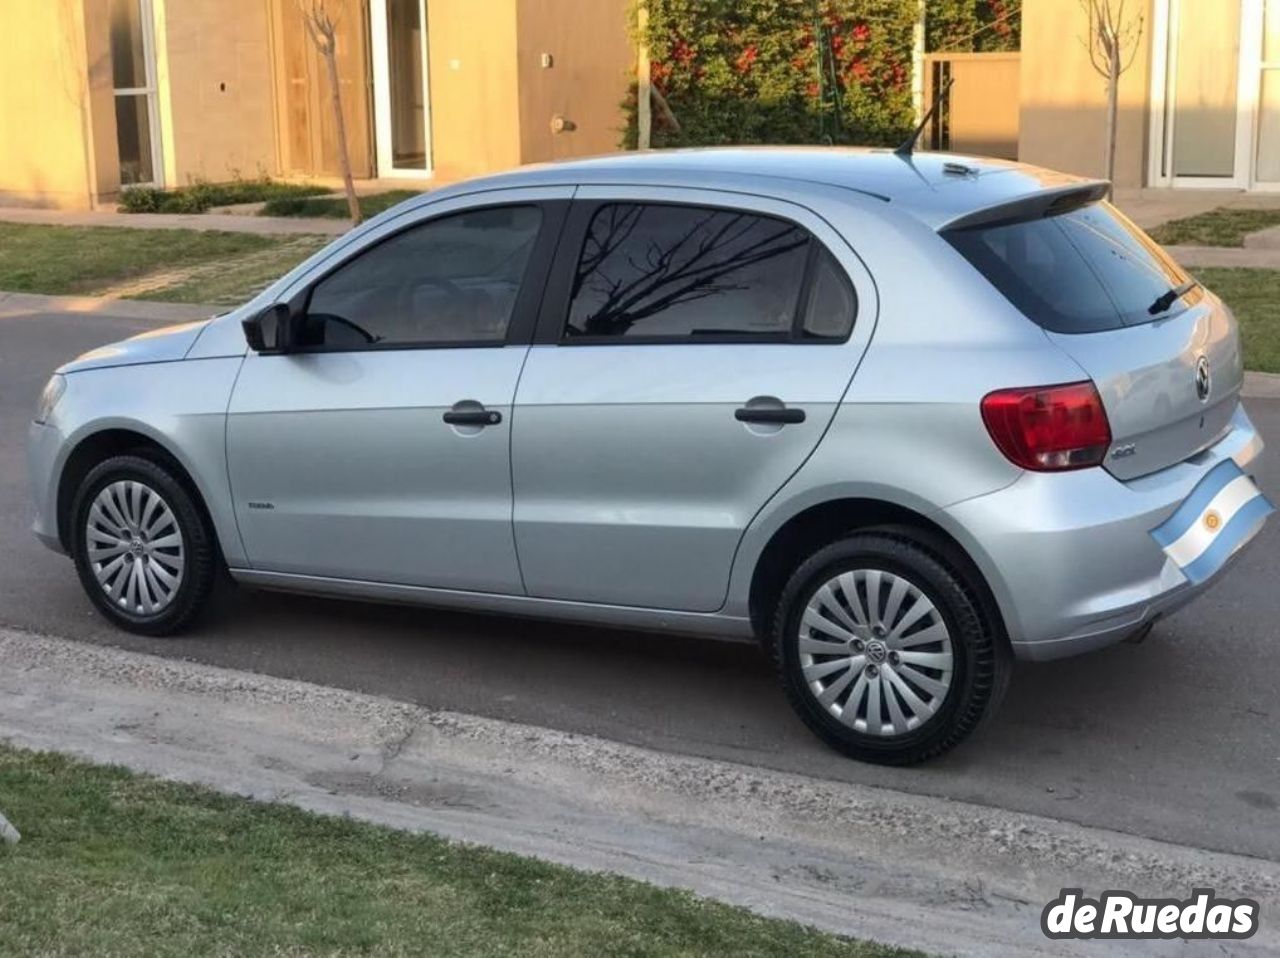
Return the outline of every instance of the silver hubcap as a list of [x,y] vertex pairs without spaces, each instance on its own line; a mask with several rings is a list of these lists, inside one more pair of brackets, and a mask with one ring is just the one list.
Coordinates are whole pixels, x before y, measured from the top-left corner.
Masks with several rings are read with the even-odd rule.
[[952,639],[940,613],[929,598],[911,582],[884,570],[859,569],[836,576],[818,588],[806,606],[799,628],[800,664],[810,692],[824,709],[854,730],[878,736],[902,735],[920,726],[938,710],[950,688],[953,671]]
[[112,483],[101,490],[91,505],[85,534],[88,556],[96,580],[110,599],[123,610],[136,615],[154,615],[169,607],[183,580],[185,550],[181,531],[170,507],[154,490],[137,481],[123,480]]

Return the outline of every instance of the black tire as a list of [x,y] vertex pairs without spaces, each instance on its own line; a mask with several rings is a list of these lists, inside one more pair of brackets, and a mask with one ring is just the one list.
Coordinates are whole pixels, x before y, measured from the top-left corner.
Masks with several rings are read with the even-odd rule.
[[[182,631],[194,622],[207,605],[220,565],[216,540],[203,511],[185,484],[165,465],[139,455],[118,455],[103,461],[85,476],[73,500],[69,539],[73,558],[83,587],[96,608],[114,624],[130,632],[151,636],[167,636]],[[139,483],[157,495],[168,508],[180,534],[183,564],[176,589],[161,610],[148,613],[141,608],[130,609],[109,595],[105,586],[99,582],[95,565],[89,554],[89,528],[91,508],[103,489],[122,481]],[[138,560],[128,556],[130,563]]]
[[[939,756],[959,744],[996,709],[1007,685],[1011,664],[1006,642],[963,577],[939,554],[903,530],[860,531],[821,549],[798,567],[784,589],[774,617],[770,647],[776,669],[790,704],[809,728],[828,745],[854,759],[885,765],[912,765]],[[950,636],[952,658],[950,684],[933,714],[913,728],[900,734],[872,734],[845,723],[820,702],[804,674],[800,647],[802,622],[806,607],[823,585],[845,572],[879,569],[906,580],[933,603]],[[862,710],[864,725],[871,710],[869,697]],[[810,658],[811,663],[835,662],[835,658]],[[902,706],[905,700],[897,695],[895,705]]]

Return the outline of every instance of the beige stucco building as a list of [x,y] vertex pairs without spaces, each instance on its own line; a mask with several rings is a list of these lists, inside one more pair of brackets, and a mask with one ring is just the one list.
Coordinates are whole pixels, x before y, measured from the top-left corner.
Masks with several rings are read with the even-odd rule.
[[[1280,0],[1128,0],[1128,9],[1143,20],[1131,68],[1123,75],[1120,87],[1115,180],[1120,187],[1280,190]],[[1106,86],[1091,66],[1082,42],[1087,23],[1077,0],[1023,0],[1020,70],[1019,157],[1024,161],[1092,176],[1104,171]]]
[[[124,184],[182,185],[196,179],[215,181],[261,174],[335,176],[340,167],[323,63],[308,40],[294,0],[4,0],[0,26],[0,202],[79,208],[113,201]],[[340,84],[354,170],[358,177],[441,181],[529,162],[609,151],[620,141],[621,104],[634,68],[625,0],[327,0],[337,19]]]
[[[305,35],[296,0],[4,0],[0,5],[0,201],[77,208],[112,202],[123,184],[148,183],[165,186],[259,175],[335,176],[338,168],[335,131],[322,62]],[[339,21],[339,74],[352,160],[357,177],[440,182],[523,163],[610,151],[619,144],[622,109],[636,57],[625,22],[632,0],[326,0]],[[1280,0],[1125,0],[1142,27],[1120,91],[1115,180],[1120,187],[1280,189]],[[1078,0],[1022,0],[1022,54],[933,54],[925,61],[926,81],[942,68],[955,80],[946,141],[963,150],[1019,157],[1028,162],[1095,176],[1104,173],[1106,84],[1092,69],[1083,42],[1087,23]]]

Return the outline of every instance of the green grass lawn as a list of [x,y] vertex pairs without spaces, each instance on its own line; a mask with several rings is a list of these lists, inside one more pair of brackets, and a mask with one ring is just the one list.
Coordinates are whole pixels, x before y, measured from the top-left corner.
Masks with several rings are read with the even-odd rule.
[[614,876],[584,873],[502,853],[274,805],[259,804],[52,755],[0,747],[0,807],[24,836],[17,846],[0,845],[0,955],[297,955],[301,954],[606,955],[907,956],[908,952],[839,938],[693,896]]
[[278,236],[212,231],[125,229],[109,227],[69,227],[0,223],[0,291],[54,294],[115,295],[123,287],[125,297],[228,304],[241,301],[331,239],[309,235]]
[[1195,277],[1216,293],[1231,307],[1237,318],[1241,332],[1246,369],[1280,374],[1280,270],[1236,268],[1205,268],[1191,270]]
[[145,275],[156,271],[219,261],[232,256],[270,249],[281,242],[277,237],[216,231],[123,229],[107,227],[69,227],[0,223],[0,290],[60,294],[90,293],[106,284]]
[[1163,245],[1188,245],[1242,247],[1245,234],[1280,225],[1280,209],[1262,210],[1221,208],[1197,215],[1167,222],[1149,231],[1152,238]]
[[248,299],[323,246],[332,241],[334,237],[305,235],[272,237],[277,243],[265,250],[244,254],[192,270],[186,276],[160,288],[135,294],[134,298],[169,302],[202,303],[217,305],[236,305]]
[[[268,201],[258,215],[267,216],[339,218],[347,218],[349,214],[345,197],[320,197],[300,198],[288,197]],[[358,197],[362,216],[366,219],[376,215],[404,200],[421,194],[413,190],[393,190]]]

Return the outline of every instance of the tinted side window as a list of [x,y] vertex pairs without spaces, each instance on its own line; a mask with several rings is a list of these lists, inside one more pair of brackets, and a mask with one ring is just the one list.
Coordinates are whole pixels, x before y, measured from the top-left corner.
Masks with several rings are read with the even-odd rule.
[[857,310],[856,294],[843,269],[826,248],[815,243],[816,251],[810,281],[808,297],[801,326],[803,338],[807,340],[845,340],[852,330]]
[[1026,316],[1048,330],[1067,333],[1097,332],[1154,320],[1148,308],[1164,293],[1188,278],[1148,237],[1107,205],[1098,204],[1044,219],[944,233],[949,242]]
[[405,230],[365,252],[318,283],[310,295],[301,346],[358,349],[365,346],[503,342],[541,222],[541,210],[532,206],[477,209],[445,217]]
[[810,240],[807,231],[784,221],[739,211],[669,205],[613,204],[599,208],[590,222],[575,274],[565,340],[583,337],[668,338],[708,337],[790,339],[795,326]]

